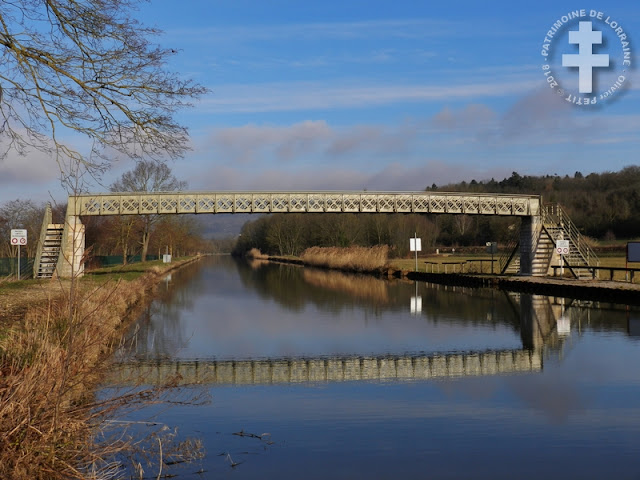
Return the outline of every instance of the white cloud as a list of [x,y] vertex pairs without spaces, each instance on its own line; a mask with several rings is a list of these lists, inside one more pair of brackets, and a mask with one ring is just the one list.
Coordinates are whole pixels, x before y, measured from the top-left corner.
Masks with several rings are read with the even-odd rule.
[[5,159],[0,159],[0,186],[5,186],[17,183],[25,185],[41,185],[59,178],[60,172],[59,168],[54,158],[39,151],[34,151],[23,156],[15,152],[10,152]]
[[330,127],[323,121],[306,121],[286,127],[249,125],[240,127],[219,129],[214,131],[207,143],[221,151],[222,155],[234,162],[245,163],[252,162],[269,152],[274,152],[279,160],[290,160],[309,151],[315,149],[318,142],[323,141],[331,136]]
[[454,29],[460,33],[465,31],[459,22],[455,22],[423,18],[421,19],[399,19],[377,20],[346,22],[325,22],[238,26],[214,27],[186,29],[170,29],[165,33],[168,38],[174,37],[183,41],[204,42],[209,45],[235,43],[263,42],[296,39],[300,40],[309,39],[315,42],[324,39],[352,40],[361,38],[368,39],[373,37],[380,38],[387,38],[391,37],[408,39],[439,38],[450,33]]
[[297,167],[267,167],[260,169],[246,169],[241,166],[226,166],[211,168],[206,172],[191,180],[194,188],[204,190],[307,191],[340,190],[353,191],[372,190],[379,191],[421,191],[434,183],[441,185],[465,180],[476,179],[502,178],[510,175],[513,166],[499,167],[488,165],[470,166],[466,164],[430,159],[425,159],[418,165],[405,165],[398,162],[382,165],[372,165],[367,169],[358,169],[340,165],[328,166],[319,165]]
[[375,107],[400,103],[434,102],[453,101],[493,97],[518,96],[539,86],[539,81],[517,76],[496,81],[489,79],[454,85],[398,84],[363,85],[362,83],[337,85],[318,82],[294,82],[245,85],[221,85],[212,87],[213,94],[199,102],[198,109],[203,112],[220,114],[229,113],[281,112],[290,111],[344,109]]
[[436,128],[451,130],[478,129],[479,127],[494,123],[498,116],[497,113],[486,105],[473,103],[467,105],[463,108],[459,110],[454,110],[449,107],[445,107],[431,119],[432,125]]
[[322,120],[313,121],[309,120],[285,126],[257,125],[252,124],[238,127],[216,129],[211,132],[201,148],[204,151],[215,151],[218,157],[230,163],[247,164],[265,163],[269,161],[299,163],[318,161],[325,163],[343,162],[346,155],[353,161],[363,155],[374,157],[400,154],[406,152],[418,132],[416,125],[408,123],[394,128],[378,125],[357,125],[352,127],[334,128]]

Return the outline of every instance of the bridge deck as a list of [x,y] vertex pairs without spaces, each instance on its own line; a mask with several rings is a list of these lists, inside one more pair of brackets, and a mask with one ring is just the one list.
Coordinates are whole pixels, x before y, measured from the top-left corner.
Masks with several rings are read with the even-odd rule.
[[320,213],[343,212],[378,213],[440,213],[533,216],[540,214],[540,196],[530,195],[477,194],[433,192],[151,192],[147,193],[118,193],[78,195],[69,197],[70,215],[182,214],[205,213],[243,213],[316,212]]

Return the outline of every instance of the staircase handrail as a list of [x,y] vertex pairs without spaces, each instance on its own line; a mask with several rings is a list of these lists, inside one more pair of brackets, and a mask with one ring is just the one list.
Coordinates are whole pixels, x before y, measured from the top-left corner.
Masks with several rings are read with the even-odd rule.
[[510,241],[506,249],[502,253],[499,258],[499,270],[503,275],[507,270],[512,260],[515,256],[519,248],[519,241]]
[[499,271],[503,274],[505,273],[507,269],[519,247],[519,232],[516,228],[513,234],[510,239],[509,239],[505,249],[501,252],[498,258]]
[[[584,239],[582,235],[566,213],[559,204],[546,204],[542,210],[543,224],[553,224],[559,226],[578,251],[588,266],[595,264],[595,266],[599,265],[599,260],[597,256]],[[555,241],[556,239],[551,239]]]
[[44,215],[39,239],[37,247],[36,254],[33,265],[33,278],[37,278],[38,276],[45,240],[47,235],[47,231],[49,226],[52,222],[52,213],[51,204],[47,202]]

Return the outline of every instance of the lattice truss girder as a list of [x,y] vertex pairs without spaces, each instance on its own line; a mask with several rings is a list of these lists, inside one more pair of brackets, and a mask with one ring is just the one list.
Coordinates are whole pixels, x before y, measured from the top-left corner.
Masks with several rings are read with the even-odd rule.
[[70,205],[75,207],[74,215],[182,214],[193,213],[252,213],[305,212],[432,213],[471,214],[528,216],[540,214],[540,197],[516,195],[468,195],[457,193],[392,193],[316,192],[308,193],[242,192],[213,193],[163,192],[159,193],[115,193],[91,195],[81,195],[69,198]]

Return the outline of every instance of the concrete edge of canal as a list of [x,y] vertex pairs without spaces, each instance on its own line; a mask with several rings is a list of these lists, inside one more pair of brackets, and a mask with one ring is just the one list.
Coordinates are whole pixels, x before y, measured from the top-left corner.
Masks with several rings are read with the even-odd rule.
[[[414,281],[419,281],[456,286],[463,286],[479,288],[493,288],[522,293],[529,293],[560,297],[566,297],[584,300],[591,300],[640,305],[640,284],[611,281],[593,280],[580,280],[551,277],[513,276],[481,274],[441,273],[416,272],[388,268],[388,269],[368,272],[359,271],[355,273],[398,278],[404,278]],[[305,266],[304,262],[298,258],[281,257],[269,256],[268,261]]]

